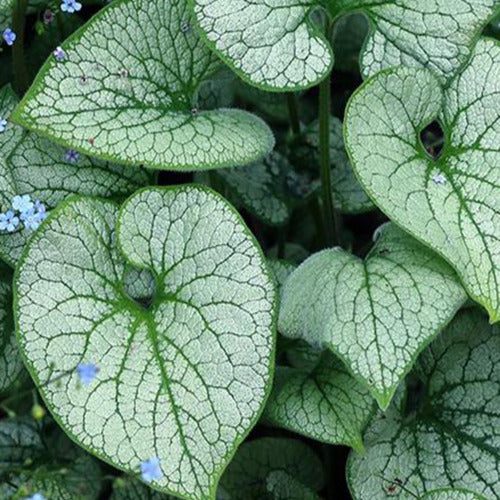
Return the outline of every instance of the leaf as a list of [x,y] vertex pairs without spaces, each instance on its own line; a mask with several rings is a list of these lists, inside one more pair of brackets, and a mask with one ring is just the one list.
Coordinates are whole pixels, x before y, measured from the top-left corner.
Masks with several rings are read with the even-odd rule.
[[[85,455],[62,435],[57,428],[55,436],[63,438],[61,443],[48,436],[47,429],[54,426],[46,417],[45,423],[37,422],[30,418],[13,418],[0,421],[0,492],[1,498],[24,499],[36,493],[43,494],[52,500],[96,500],[101,487],[101,473],[98,464],[87,455]],[[42,432],[46,435],[42,439]],[[47,453],[49,448],[52,453]]]
[[286,157],[277,152],[273,152],[262,160],[251,165],[219,170],[217,173],[229,187],[231,194],[239,204],[267,224],[273,226],[283,225],[288,221],[294,208],[300,204],[318,187],[311,180],[311,176],[306,173],[297,172]]
[[[331,174],[331,184],[334,206],[339,212],[347,214],[357,214],[373,210],[375,206],[361,186],[355,176],[345,149],[342,134],[342,123],[338,118],[331,116],[329,123],[330,134],[329,134]],[[319,136],[319,121],[316,120],[306,127],[301,141],[297,144],[294,154],[296,162],[303,165],[317,176],[317,166],[320,161]],[[319,178],[315,186],[319,191],[320,185]]]
[[444,488],[440,489],[434,490],[423,495],[419,500],[488,500],[481,495],[462,489],[450,488]]
[[[417,365],[417,370],[424,385],[423,393],[415,409],[405,408],[404,397],[399,397],[386,413],[377,415],[369,425],[365,433],[366,454],[362,457],[352,453],[348,463],[347,477],[354,499],[387,499],[387,488],[397,486],[396,478],[405,488],[418,496],[438,488],[464,488],[491,498],[496,498],[500,487],[499,465],[500,461],[500,370],[500,335],[497,327],[492,327],[478,310],[470,309],[459,313],[447,329],[422,355]],[[410,498],[396,487],[397,498]]]
[[[284,252],[286,256],[287,261],[294,264],[298,264],[305,260],[309,256],[309,252],[303,247],[299,244],[291,242],[286,242],[284,246]],[[278,246],[274,246],[269,250],[268,255],[269,258],[278,258],[279,250]]]
[[483,27],[499,8],[496,0],[458,0],[451,3],[447,0],[428,0],[417,2],[413,0],[390,1],[347,0],[339,2],[324,2],[320,0],[308,0],[298,3],[292,0],[273,2],[258,0],[191,0],[200,31],[210,46],[248,83],[272,91],[294,91],[315,85],[329,74],[333,64],[333,53],[329,42],[310,19],[310,13],[319,6],[327,10],[332,18],[362,10],[371,22],[371,33],[366,43],[361,62],[363,74],[371,75],[384,68],[400,65],[429,67],[445,81],[466,61],[472,47]]
[[0,422],[0,475],[10,469],[23,466],[27,460],[35,460],[41,456],[45,451],[39,434],[39,430],[33,420],[24,418],[15,418],[11,419],[2,419]]
[[420,68],[429,68],[438,78],[443,83],[451,78],[467,60],[483,28],[494,14],[499,12],[498,0],[425,0],[417,2],[413,0],[394,1],[376,0],[347,0],[347,3],[363,7],[364,11],[374,28],[366,41],[360,60],[361,71],[365,77],[374,75],[381,70],[401,65]]
[[[30,241],[17,271],[15,316],[19,340],[28,369],[60,425],[82,447],[120,469],[138,475],[142,462],[158,457],[162,476],[150,484],[160,491],[195,500],[213,498],[218,479],[236,449],[257,420],[268,394],[274,354],[274,288],[259,247],[235,210],[214,192],[198,186],[143,189],[132,196],[119,210],[111,201],[77,197],[59,205]],[[128,269],[123,261],[149,271],[155,277],[156,291],[149,304],[140,304],[123,292],[122,283]],[[91,363],[99,369],[96,379],[82,387],[74,367]],[[60,385],[49,381],[62,376]]]
[[[496,168],[500,158],[500,129],[499,124],[500,80],[491,76],[500,70],[500,47],[493,40],[480,40],[468,64],[443,92],[434,76],[429,71],[399,68],[382,73],[365,83],[355,94],[347,110],[346,129],[346,144],[355,170],[363,186],[377,204],[392,220],[443,256],[455,268],[471,297],[486,308],[493,322],[500,320],[500,218],[500,169]],[[419,134],[423,127],[438,117],[447,139],[442,155],[437,159],[430,158],[421,145]]]
[[60,466],[56,469],[45,467],[41,467],[32,471],[27,471],[15,476],[11,479],[11,483],[18,487],[18,494],[24,495],[20,497],[14,494],[14,498],[26,498],[25,493],[30,497],[38,493],[51,500],[98,500],[101,487],[101,473],[98,464],[88,456],[82,455],[73,462],[67,464],[63,467]]
[[[319,491],[323,487],[324,481],[322,463],[309,447],[300,441],[286,438],[276,438],[270,437],[257,439],[243,444],[227,468],[221,480],[220,486],[232,500],[251,500],[264,498],[267,492],[269,478],[272,477],[273,472],[281,471],[286,473],[292,479],[313,491]],[[276,481],[276,476],[271,481]]]
[[109,500],[174,500],[174,497],[157,492],[146,486],[139,481],[131,478],[118,478],[113,485],[113,491]]
[[23,363],[19,354],[17,344],[14,333],[14,322],[12,312],[12,273],[8,267],[0,261],[0,393],[5,391],[10,388],[13,383],[18,377],[22,371],[23,367]]
[[297,267],[295,264],[285,260],[271,258],[267,260],[267,264],[273,276],[274,276],[278,291],[281,292],[283,286],[288,278],[291,274]]
[[0,0],[0,11],[4,11],[9,10],[12,8],[12,0]]
[[271,494],[271,498],[275,500],[320,500],[319,496],[309,488],[298,481],[287,473],[283,471],[276,470],[269,473],[266,484],[267,486],[267,491]]
[[[10,122],[11,115],[18,102],[17,96],[10,85],[6,85],[0,89],[0,118],[8,121],[4,131],[0,133],[0,154],[2,158],[6,159],[21,140],[24,134],[22,128]],[[0,178],[0,192],[4,191],[4,180],[2,175]]]
[[312,372],[318,365],[325,352],[324,349],[312,347],[304,341],[299,339],[300,340],[292,340],[291,344],[286,349],[286,357],[289,365],[293,368],[303,372]]
[[451,268],[429,250],[393,225],[385,225],[378,232],[376,244],[364,261],[338,248],[325,250],[315,254],[307,260],[290,276],[283,289],[278,331],[291,338],[302,338],[315,347],[327,347],[342,359],[353,374],[366,386],[382,408],[386,408],[402,379],[410,369],[418,354],[453,317],[467,297]]
[[141,164],[153,169],[198,170],[245,164],[258,160],[274,148],[274,137],[265,123],[250,113],[234,109],[197,111],[197,89],[207,80],[213,77],[220,66],[218,59],[203,44],[191,27],[191,19],[185,0],[119,0],[102,10],[62,45],[67,57],[59,62],[53,57],[48,60],[14,114],[16,122],[74,149],[108,160],[134,166]]
[[269,424],[287,429],[325,443],[351,446],[361,453],[364,449],[361,433],[373,409],[373,400],[366,389],[357,382],[334,356],[325,351],[318,365],[309,371],[285,367],[278,367],[275,375],[274,386],[264,412],[263,418]]
[[270,93],[247,84],[242,80],[238,78],[236,86],[236,94],[246,103],[248,103],[255,108],[258,115],[265,117],[267,122],[276,123],[287,124],[289,120],[289,112],[286,99],[286,94],[274,92]]
[[[7,142],[1,142],[4,134],[0,134],[0,211],[10,210],[13,196],[28,194],[34,199],[39,199],[49,210],[73,193],[111,197],[125,197],[140,187],[155,181],[155,175],[142,169],[130,169],[80,155],[74,164],[66,159],[67,150],[46,139],[31,133],[23,133],[19,126],[9,123],[5,131]],[[0,232],[0,257],[13,266],[18,262],[24,246],[31,236],[33,231],[22,226],[15,233]],[[4,96],[8,96],[8,105],[3,101],[0,113],[8,117],[17,100],[9,87],[4,87],[1,92]]]
[[327,40],[308,18],[309,11],[319,3],[312,0],[306,0],[300,3],[289,0],[282,0],[278,2],[269,2],[265,0],[243,0],[236,3],[231,0],[193,0],[194,10],[200,30],[210,47],[217,51],[218,55],[242,78],[249,83],[267,90],[297,90],[317,84],[333,66],[333,54]]

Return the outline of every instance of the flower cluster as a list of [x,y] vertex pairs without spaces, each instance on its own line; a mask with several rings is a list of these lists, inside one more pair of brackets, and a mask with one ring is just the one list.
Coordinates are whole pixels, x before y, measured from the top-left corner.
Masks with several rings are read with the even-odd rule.
[[38,200],[32,201],[30,195],[15,195],[12,200],[12,208],[4,213],[0,213],[0,231],[13,232],[20,227],[21,222],[26,229],[36,230],[47,216],[46,208],[45,205]]

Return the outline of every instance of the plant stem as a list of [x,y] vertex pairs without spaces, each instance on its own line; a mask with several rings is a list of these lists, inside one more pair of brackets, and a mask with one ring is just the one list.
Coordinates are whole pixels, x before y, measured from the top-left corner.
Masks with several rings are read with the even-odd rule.
[[330,144],[330,116],[331,94],[330,74],[319,84],[319,138],[320,160],[321,183],[325,237],[327,246],[334,246],[338,243],[337,232],[337,225],[334,210],[331,183]]
[[299,116],[298,109],[298,105],[295,93],[287,93],[287,103],[291,129],[294,136],[299,136],[301,131]]
[[24,50],[24,44],[26,20],[26,13],[28,4],[28,0],[15,0],[15,6],[12,17],[13,21],[13,30],[16,34],[17,38],[12,47],[12,48],[14,83],[15,89],[18,94],[22,96],[27,90],[29,85],[29,81]]

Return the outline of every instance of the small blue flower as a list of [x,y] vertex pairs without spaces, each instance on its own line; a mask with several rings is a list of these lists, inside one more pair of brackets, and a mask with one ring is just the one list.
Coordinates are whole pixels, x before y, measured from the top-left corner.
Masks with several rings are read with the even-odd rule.
[[14,213],[11,209],[8,212],[0,214],[0,231],[14,232],[18,228],[20,221],[18,217]]
[[77,151],[71,150],[67,150],[65,157],[67,162],[73,163],[77,163],[79,158],[79,154]]
[[40,225],[43,219],[41,217],[39,213],[32,209],[27,212],[23,212],[20,216],[20,218],[24,225],[25,229],[37,230]]
[[34,205],[31,199],[30,195],[15,195],[12,200],[12,206],[13,210],[20,212],[21,214],[26,213],[33,209]]
[[96,376],[99,370],[97,366],[89,363],[90,364],[79,364],[76,369],[81,381],[85,385],[89,385]]
[[7,120],[3,118],[0,118],[0,133],[2,133],[6,130],[7,124]]
[[43,495],[39,493],[36,493],[30,497],[29,497],[24,500],[47,500]]
[[11,30],[10,28],[6,28],[3,32],[3,38],[7,45],[12,46],[15,41],[17,37],[16,33]]
[[36,199],[34,205],[37,212],[41,218],[41,220],[43,220],[47,217],[47,213],[46,208],[44,204],[39,201],[41,200]]
[[65,59],[66,55],[65,51],[59,46],[53,51],[53,55],[57,61],[61,62],[62,61]]
[[144,481],[149,482],[160,479],[163,475],[160,466],[159,459],[156,457],[154,457],[141,463],[141,476]]
[[81,10],[82,6],[82,4],[75,0],[62,0],[61,6],[60,7],[63,12],[73,13]]

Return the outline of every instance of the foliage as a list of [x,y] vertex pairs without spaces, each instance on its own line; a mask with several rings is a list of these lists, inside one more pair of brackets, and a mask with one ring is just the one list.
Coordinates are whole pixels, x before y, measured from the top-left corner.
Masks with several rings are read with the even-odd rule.
[[0,458],[0,499],[22,500],[384,500],[491,500],[500,498],[500,314],[500,0],[157,0],[8,0],[0,1]]

